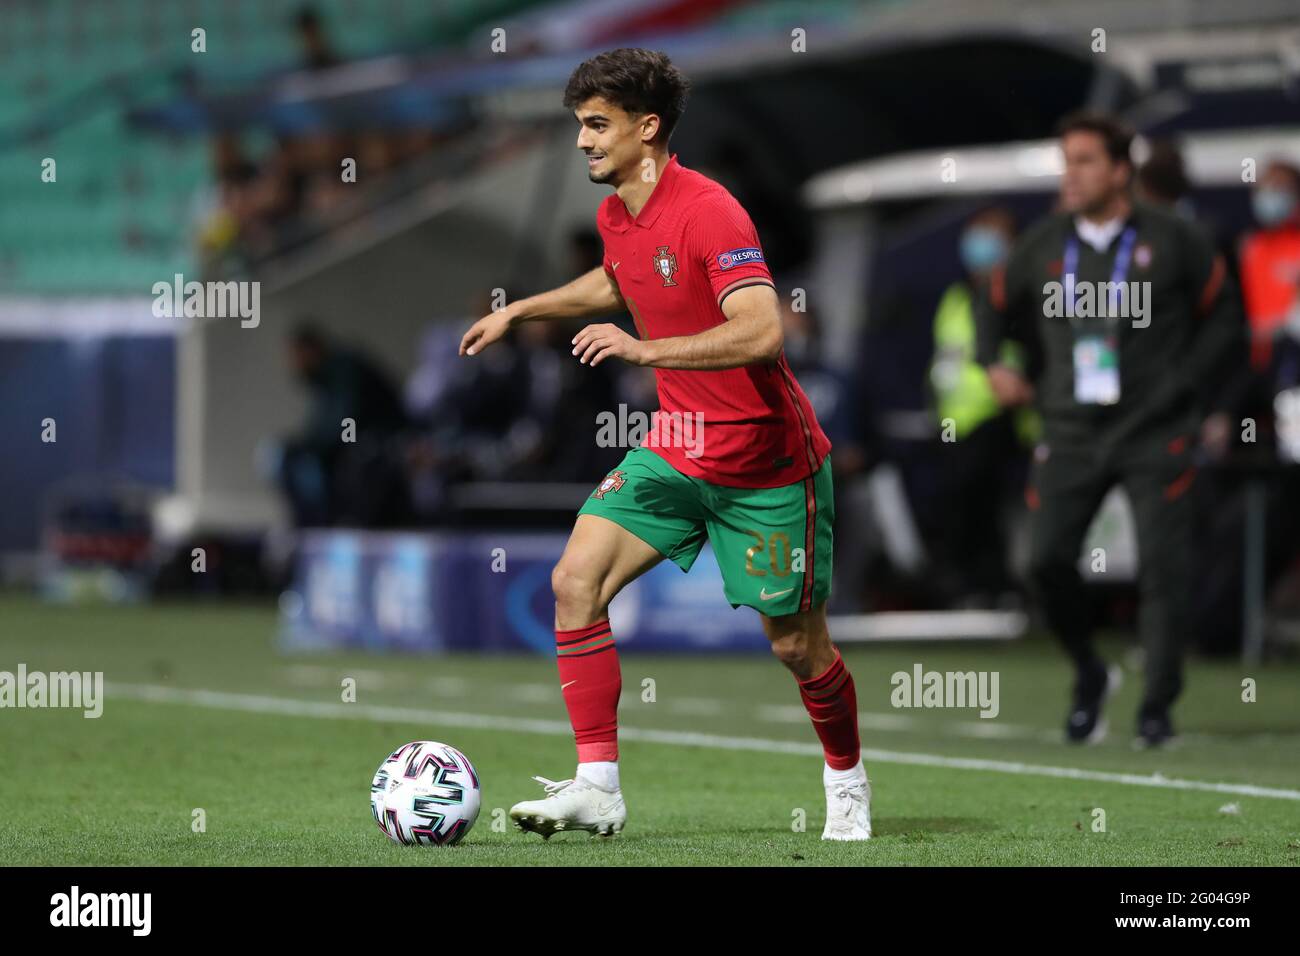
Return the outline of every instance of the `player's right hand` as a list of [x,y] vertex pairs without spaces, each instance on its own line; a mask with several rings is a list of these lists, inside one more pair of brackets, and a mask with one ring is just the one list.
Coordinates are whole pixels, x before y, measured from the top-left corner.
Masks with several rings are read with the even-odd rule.
[[484,348],[503,337],[510,327],[511,320],[507,310],[503,309],[485,316],[473,324],[462,338],[459,349],[459,355],[475,355]]
[[996,399],[1002,407],[1015,407],[1028,404],[1034,400],[1034,388],[1022,374],[1004,365],[989,365],[987,372],[990,385]]

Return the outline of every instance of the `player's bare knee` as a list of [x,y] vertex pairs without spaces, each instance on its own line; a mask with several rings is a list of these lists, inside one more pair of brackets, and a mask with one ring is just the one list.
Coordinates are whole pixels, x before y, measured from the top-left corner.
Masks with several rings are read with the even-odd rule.
[[602,609],[599,580],[593,575],[589,575],[562,559],[552,571],[552,588],[556,603],[556,621],[569,628],[585,626],[594,623]]
[[770,641],[773,654],[788,668],[793,671],[798,672],[805,668],[809,654],[809,635],[802,631],[791,631],[772,637]]

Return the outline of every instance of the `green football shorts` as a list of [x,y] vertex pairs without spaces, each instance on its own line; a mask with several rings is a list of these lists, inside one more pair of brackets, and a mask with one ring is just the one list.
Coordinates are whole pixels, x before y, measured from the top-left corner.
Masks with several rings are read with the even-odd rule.
[[634,534],[688,572],[707,539],[712,547],[723,575],[725,596],[733,607],[748,606],[769,617],[809,610],[828,599],[831,584],[834,507],[829,455],[815,474],[805,480],[781,487],[752,489],[721,486],[679,472],[649,448],[634,448],[596,488],[579,512],[607,518]]

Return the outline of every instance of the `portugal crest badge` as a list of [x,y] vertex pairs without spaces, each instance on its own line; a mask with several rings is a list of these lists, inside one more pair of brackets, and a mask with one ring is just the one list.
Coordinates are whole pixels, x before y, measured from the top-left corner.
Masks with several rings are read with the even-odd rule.
[[610,473],[600,484],[590,497],[597,499],[603,499],[606,494],[618,491],[624,484],[626,480],[622,471],[617,470]]
[[675,254],[671,253],[667,244],[658,247],[653,259],[654,267],[663,279],[663,287],[672,287],[678,285],[672,278],[678,270],[677,260]]

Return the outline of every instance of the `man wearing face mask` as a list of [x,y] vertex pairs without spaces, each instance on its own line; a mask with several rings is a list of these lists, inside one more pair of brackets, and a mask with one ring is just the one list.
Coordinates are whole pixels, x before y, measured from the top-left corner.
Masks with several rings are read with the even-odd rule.
[[[1001,508],[997,507],[1011,470],[1019,463],[1022,438],[1032,441],[1033,415],[1028,409],[1006,411],[995,396],[984,368],[976,360],[976,332],[973,303],[986,287],[993,270],[1005,262],[1015,236],[1014,218],[1006,208],[993,206],[976,213],[967,223],[960,236],[959,253],[966,277],[950,285],[940,300],[933,323],[934,354],[928,374],[940,438],[939,450],[943,485],[941,527],[934,529],[946,558],[942,572],[949,599],[965,607],[993,606],[1009,588]],[[1022,349],[1010,340],[1001,343],[1000,364],[1023,371]]]
[[[1073,699],[1066,725],[1067,741],[1092,743],[1105,733],[1102,704],[1118,684],[1119,670],[1108,667],[1092,645],[1088,596],[1078,569],[1082,542],[1096,511],[1112,486],[1122,484],[1129,496],[1137,532],[1140,600],[1139,627],[1144,654],[1144,691],[1137,718],[1137,745],[1160,746],[1174,735],[1170,709],[1182,689],[1182,654],[1189,630],[1190,554],[1194,547],[1190,488],[1196,476],[1195,444],[1205,400],[1222,380],[1240,339],[1239,307],[1222,259],[1200,229],[1172,212],[1132,200],[1131,131],[1105,114],[1083,113],[1068,117],[1061,126],[1060,210],[1027,229],[976,309],[980,362],[988,367],[992,386],[1002,404],[1015,405],[1032,395],[1043,416],[1043,442],[1037,447],[1026,499],[1031,515],[1030,584],[1050,627],[1075,665]],[[999,363],[998,346],[1008,336],[1025,342],[1034,359],[1032,381]]]
[[1275,161],[1266,166],[1251,194],[1252,211],[1261,228],[1247,235],[1241,244],[1240,261],[1242,288],[1251,335],[1251,362],[1257,371],[1266,372],[1272,360],[1274,341],[1300,306],[1297,292],[1300,287],[1300,169],[1285,162]]

